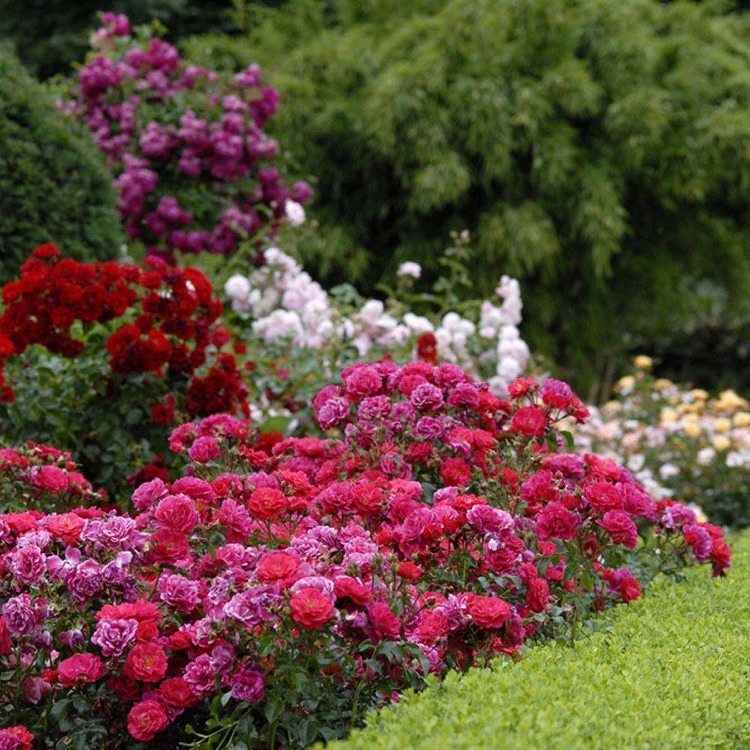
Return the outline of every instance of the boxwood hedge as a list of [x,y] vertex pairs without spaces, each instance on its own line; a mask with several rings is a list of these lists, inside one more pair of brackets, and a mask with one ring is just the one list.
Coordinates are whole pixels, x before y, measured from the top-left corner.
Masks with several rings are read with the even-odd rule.
[[532,648],[519,663],[497,662],[492,667],[449,678],[422,694],[404,696],[399,706],[372,715],[365,729],[355,732],[349,740],[328,744],[328,750],[434,750],[457,750],[481,748],[590,750],[715,748],[750,749],[750,533],[734,538],[735,561],[726,579],[708,579],[705,570],[692,570],[684,582],[657,581],[642,600],[614,609],[602,617],[599,630],[573,647],[555,642]]

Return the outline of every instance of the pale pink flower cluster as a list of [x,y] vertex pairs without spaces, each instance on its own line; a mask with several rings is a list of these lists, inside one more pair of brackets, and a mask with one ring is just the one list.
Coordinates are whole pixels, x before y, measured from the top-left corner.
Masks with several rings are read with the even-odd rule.
[[[409,311],[397,318],[381,300],[367,299],[359,310],[347,317],[337,309],[324,289],[292,258],[275,247],[265,251],[265,265],[246,276],[237,273],[226,282],[225,292],[231,298],[233,310],[253,319],[252,332],[266,344],[287,341],[296,346],[313,349],[350,344],[361,357],[386,352],[397,359],[413,359],[417,338],[428,333],[435,335],[438,360],[462,366],[476,379],[487,379],[494,393],[500,396],[507,396],[507,385],[527,369],[530,357],[529,349],[517,328],[521,321],[522,303],[518,281],[505,275],[501,277],[494,301],[482,301],[478,322],[450,311],[437,322]],[[399,267],[399,275],[417,279],[422,272],[419,264],[406,262]]]

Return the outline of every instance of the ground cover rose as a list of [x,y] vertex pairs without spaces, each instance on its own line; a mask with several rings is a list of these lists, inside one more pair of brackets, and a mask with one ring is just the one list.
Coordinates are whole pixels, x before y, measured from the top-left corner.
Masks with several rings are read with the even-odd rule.
[[[517,655],[529,639],[569,637],[581,622],[603,607],[635,600],[652,576],[702,561],[722,576],[731,556],[721,531],[675,501],[652,499],[622,466],[594,455],[563,453],[558,423],[583,416],[575,395],[545,401],[541,387],[530,380],[516,385],[504,401],[454,366],[416,363],[402,367],[387,361],[367,365],[366,382],[353,370],[314,399],[316,413],[346,393],[336,427],[329,438],[293,437],[269,442],[247,419],[218,414],[176,427],[170,445],[188,461],[185,476],[173,482],[153,478],[135,490],[132,517],[114,509],[0,514],[0,719],[15,705],[27,727],[58,741],[77,721],[80,731],[105,733],[113,747],[127,748],[134,740],[159,747],[240,733],[248,746],[301,746],[324,734],[307,734],[306,723],[313,716],[331,737],[347,732],[355,700],[361,711],[387,702],[395,691],[420,686],[428,675],[482,663],[499,655]],[[544,415],[544,431],[539,435],[516,429],[519,410],[531,407]],[[425,383],[441,391],[440,408],[414,405],[411,395]],[[448,460],[460,460],[471,472],[465,487],[440,474]],[[193,444],[206,438],[213,440],[220,452],[209,464],[190,456]],[[39,578],[28,573],[43,556],[47,573]],[[24,651],[24,680],[18,680],[17,649]],[[20,564],[22,550],[32,550],[33,565]],[[66,714],[47,708],[72,699]],[[363,400],[385,398],[373,408],[360,409]],[[415,441],[430,451],[408,454]]]

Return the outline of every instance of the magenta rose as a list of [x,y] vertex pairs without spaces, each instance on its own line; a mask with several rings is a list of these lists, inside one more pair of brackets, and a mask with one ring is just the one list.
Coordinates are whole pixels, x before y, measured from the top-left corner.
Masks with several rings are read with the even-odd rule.
[[633,549],[637,545],[638,534],[637,527],[630,517],[626,512],[619,510],[613,510],[605,513],[603,517],[595,522],[607,532],[614,543],[622,545],[629,549]]

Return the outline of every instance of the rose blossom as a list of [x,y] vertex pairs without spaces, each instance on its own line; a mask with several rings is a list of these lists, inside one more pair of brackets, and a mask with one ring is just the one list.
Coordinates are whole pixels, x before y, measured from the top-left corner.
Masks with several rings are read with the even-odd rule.
[[545,540],[553,538],[562,539],[574,539],[579,524],[577,516],[566,508],[562,502],[553,502],[541,509],[537,516],[537,533],[540,540]]
[[64,687],[71,687],[78,684],[95,682],[106,674],[106,668],[99,657],[90,653],[77,653],[60,662],[57,671],[59,683]]
[[474,623],[484,628],[500,628],[511,615],[512,610],[509,604],[503,600],[492,596],[487,597],[478,595],[471,595],[469,599],[467,611]]
[[615,544],[621,544],[627,548],[632,549],[636,546],[638,538],[638,532],[635,524],[626,512],[619,510],[612,510],[605,513],[602,518],[596,521],[609,535]]
[[197,606],[199,599],[199,585],[198,581],[192,581],[179,574],[171,574],[165,571],[159,579],[158,588],[159,598],[167,604],[175,608],[178,612],[189,613]]
[[166,711],[157,700],[146,700],[135,704],[128,714],[127,721],[129,734],[136,740],[142,742],[150,741],[160,732],[167,728],[169,722]]
[[154,517],[159,523],[164,528],[179,532],[189,533],[194,529],[199,520],[199,516],[193,499],[184,494],[175,494],[162,498],[159,502],[154,513]]
[[290,601],[292,619],[306,629],[318,629],[333,616],[334,608],[330,598],[314,588],[305,588],[296,592]]
[[143,682],[158,682],[165,676],[168,664],[166,652],[157,642],[148,641],[136,644],[126,657],[123,667],[123,674]]
[[138,620],[130,619],[103,619],[98,622],[95,632],[91,637],[91,642],[100,647],[104,656],[109,657],[120,657],[127,646],[135,639],[138,626]]
[[264,690],[266,679],[264,675],[260,670],[252,668],[244,668],[234,674],[230,680],[232,697],[240,701],[244,701],[250,703],[255,703],[261,700],[264,694]]

